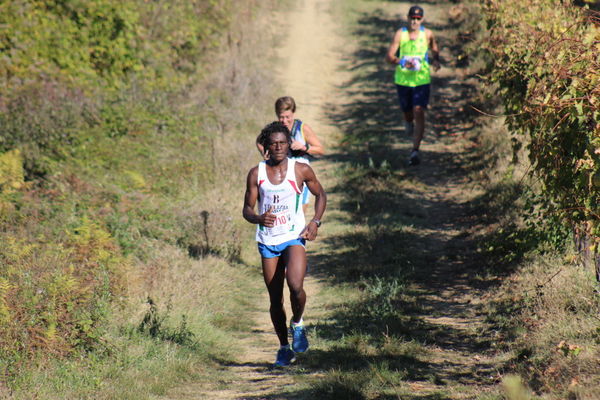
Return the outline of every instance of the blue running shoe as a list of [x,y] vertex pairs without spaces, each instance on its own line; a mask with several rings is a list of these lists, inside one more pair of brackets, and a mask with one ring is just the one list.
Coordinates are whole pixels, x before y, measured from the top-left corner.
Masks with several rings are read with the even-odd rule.
[[292,349],[297,353],[303,353],[307,351],[309,347],[308,340],[306,334],[306,330],[303,323],[296,324],[292,320],[290,328],[290,331],[292,335]]
[[293,351],[288,347],[282,347],[278,350],[276,360],[274,364],[275,367],[285,367],[290,365],[295,359],[295,355]]

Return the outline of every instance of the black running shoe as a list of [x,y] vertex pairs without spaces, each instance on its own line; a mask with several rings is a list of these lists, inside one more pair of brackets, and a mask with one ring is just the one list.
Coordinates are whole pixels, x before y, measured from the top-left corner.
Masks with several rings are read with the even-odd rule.
[[419,164],[420,164],[419,150],[413,150],[410,155],[408,162],[408,165],[411,166],[415,166]]

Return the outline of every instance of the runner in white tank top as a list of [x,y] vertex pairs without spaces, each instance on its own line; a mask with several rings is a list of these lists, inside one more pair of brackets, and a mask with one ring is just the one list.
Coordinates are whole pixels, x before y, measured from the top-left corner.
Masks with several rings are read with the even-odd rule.
[[[280,343],[275,366],[288,366],[295,358],[295,353],[307,352],[309,345],[302,317],[304,312],[306,296],[303,286],[306,268],[305,240],[315,240],[320,224],[320,220],[326,208],[326,195],[322,187],[310,165],[289,159],[288,154],[292,141],[289,129],[281,122],[273,122],[265,127],[259,136],[267,149],[268,160],[251,169],[248,173],[244,200],[243,215],[248,222],[259,225],[256,234],[261,261],[264,280],[269,292],[271,319]],[[305,225],[303,209],[300,196],[305,185],[315,197],[314,218]],[[289,296],[293,315],[289,325],[292,336],[292,344],[291,349],[289,343],[286,312],[284,306],[283,292],[285,281],[289,290]],[[258,201],[258,214],[255,210]]]

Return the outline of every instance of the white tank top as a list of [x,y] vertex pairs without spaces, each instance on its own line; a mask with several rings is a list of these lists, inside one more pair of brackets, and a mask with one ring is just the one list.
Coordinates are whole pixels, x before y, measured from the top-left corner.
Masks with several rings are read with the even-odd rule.
[[298,188],[295,170],[295,165],[296,161],[288,158],[287,170],[285,179],[279,184],[275,185],[270,182],[267,175],[266,166],[266,161],[260,162],[258,166],[259,207],[258,211],[259,215],[263,214],[272,206],[272,212],[276,217],[275,225],[270,228],[261,225],[257,225],[256,240],[261,243],[267,245],[277,245],[298,238],[300,233],[305,228],[305,222],[301,200],[302,190]]

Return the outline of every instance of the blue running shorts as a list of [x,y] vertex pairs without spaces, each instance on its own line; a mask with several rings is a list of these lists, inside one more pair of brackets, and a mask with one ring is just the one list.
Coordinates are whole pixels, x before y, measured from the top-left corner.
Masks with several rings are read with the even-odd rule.
[[401,108],[403,112],[408,112],[412,110],[415,106],[420,106],[427,109],[430,93],[430,84],[411,87],[396,85],[399,100]]
[[272,258],[281,256],[287,247],[296,245],[300,245],[304,247],[306,240],[302,238],[298,238],[276,245],[266,245],[259,242],[258,244],[258,248],[260,255],[264,258]]

